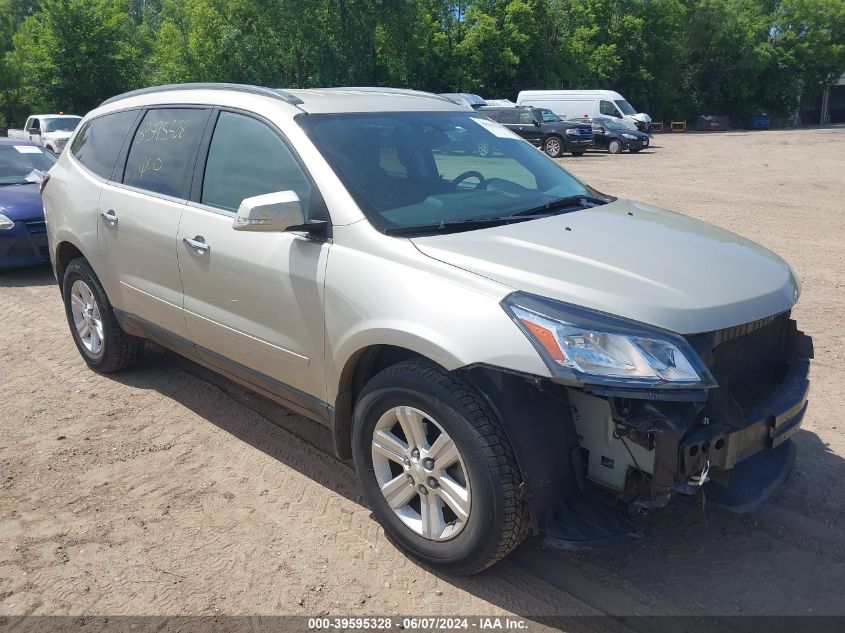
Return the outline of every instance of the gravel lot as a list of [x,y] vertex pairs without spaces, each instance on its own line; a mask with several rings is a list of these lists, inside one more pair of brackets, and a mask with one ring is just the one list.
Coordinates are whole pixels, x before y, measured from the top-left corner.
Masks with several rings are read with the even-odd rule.
[[[656,136],[653,148],[638,155],[593,154],[560,160],[568,169],[602,190],[671,208],[731,229],[780,253],[792,264],[803,285],[802,299],[794,313],[803,329],[815,338],[810,412],[798,437],[798,466],[781,497],[754,515],[735,516],[681,501],[647,517],[648,536],[633,544],[584,553],[549,551],[530,541],[493,569],[469,579],[437,575],[410,562],[388,542],[361,500],[352,469],[302,439],[325,443],[326,437],[310,423],[166,351],[151,349],[138,369],[107,378],[88,371],[71,342],[55,282],[47,269],[0,273],[0,615],[45,614],[171,615],[264,614],[518,614],[524,616],[614,614],[845,614],[845,420],[840,391],[845,385],[845,247],[845,128],[819,130]],[[615,621],[613,630],[639,625]]]

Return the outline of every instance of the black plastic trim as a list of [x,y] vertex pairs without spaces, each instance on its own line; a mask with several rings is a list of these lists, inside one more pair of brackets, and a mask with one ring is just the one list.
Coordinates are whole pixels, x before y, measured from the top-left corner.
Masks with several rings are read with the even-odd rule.
[[235,362],[169,331],[157,326],[142,318],[114,308],[115,314],[123,329],[132,334],[148,338],[165,347],[277,402],[281,405],[320,423],[325,426],[331,426],[331,407],[317,397]]

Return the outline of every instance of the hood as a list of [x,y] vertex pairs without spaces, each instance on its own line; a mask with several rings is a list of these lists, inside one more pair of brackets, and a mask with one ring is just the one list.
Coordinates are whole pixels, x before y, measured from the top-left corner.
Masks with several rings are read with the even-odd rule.
[[56,139],[58,140],[67,139],[74,133],[71,131],[55,131],[53,132],[46,132],[42,134],[42,139]]
[[43,205],[38,183],[19,185],[0,185],[0,206],[4,210],[0,211],[13,221],[43,218]]
[[513,288],[656,326],[682,334],[706,332],[754,321],[789,309],[796,301],[800,290],[789,266],[780,257],[752,242],[727,231],[683,215],[622,199],[607,205],[531,221],[461,233],[411,238],[420,251],[428,256],[494,280]]
[[650,123],[652,120],[648,114],[644,113],[639,113],[632,115],[630,115],[632,119],[646,123]]

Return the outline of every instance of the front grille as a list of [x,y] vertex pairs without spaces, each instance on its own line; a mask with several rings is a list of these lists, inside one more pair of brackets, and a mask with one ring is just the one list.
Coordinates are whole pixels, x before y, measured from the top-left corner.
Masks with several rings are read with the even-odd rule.
[[789,320],[789,312],[744,325],[715,332],[711,371],[721,387],[726,388],[742,407],[746,407],[757,403],[773,392],[783,378],[786,367],[786,343]]

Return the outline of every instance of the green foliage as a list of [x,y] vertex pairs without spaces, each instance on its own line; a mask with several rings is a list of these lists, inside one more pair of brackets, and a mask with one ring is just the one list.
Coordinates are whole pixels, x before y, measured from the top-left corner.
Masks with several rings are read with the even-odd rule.
[[137,47],[126,4],[117,0],[46,0],[38,11],[23,20],[12,39],[13,49],[6,57],[5,64],[23,83],[25,100],[35,109],[85,112],[94,107],[105,98],[136,84],[139,78]]
[[513,99],[522,88],[606,88],[618,90],[639,108],[660,117],[691,118],[700,113],[729,114],[741,121],[757,110],[784,115],[794,112],[802,93],[819,92],[845,69],[845,0],[0,0],[0,124],[19,124],[32,109],[85,112],[107,97],[133,87],[185,81],[229,81],[277,86],[392,85],[442,92],[463,91]]

